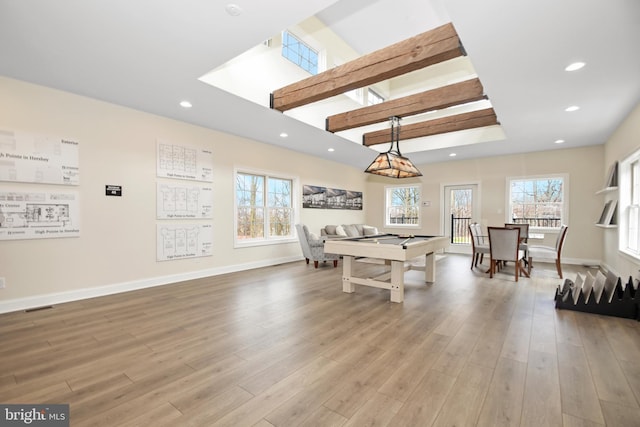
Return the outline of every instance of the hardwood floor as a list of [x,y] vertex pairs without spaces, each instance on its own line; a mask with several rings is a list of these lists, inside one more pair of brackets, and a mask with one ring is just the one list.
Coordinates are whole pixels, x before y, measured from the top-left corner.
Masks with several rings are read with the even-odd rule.
[[[491,279],[480,269],[469,271],[469,256],[448,254],[437,260],[437,282],[425,286],[418,271],[407,272],[404,304],[389,303],[389,291],[359,286],[352,295],[341,292],[341,263],[336,270],[329,263],[317,269],[303,261],[60,305],[44,310],[0,315],[0,403],[70,403],[71,426],[536,426],[640,426],[640,322],[555,309],[553,295],[559,280],[552,264],[536,264],[530,279],[523,278],[516,283],[508,270]],[[573,278],[580,267],[565,265],[565,277]],[[379,270],[382,266],[358,263],[357,269]]]

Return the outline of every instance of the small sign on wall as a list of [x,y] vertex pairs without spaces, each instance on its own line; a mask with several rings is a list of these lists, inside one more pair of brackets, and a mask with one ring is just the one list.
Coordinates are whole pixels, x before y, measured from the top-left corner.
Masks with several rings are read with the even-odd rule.
[[108,196],[118,196],[118,197],[122,196],[122,186],[116,185],[105,185],[105,195]]

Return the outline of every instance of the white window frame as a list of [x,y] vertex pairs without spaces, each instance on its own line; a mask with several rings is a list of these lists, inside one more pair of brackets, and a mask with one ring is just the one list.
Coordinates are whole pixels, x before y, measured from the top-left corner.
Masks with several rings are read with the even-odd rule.
[[345,95],[360,105],[364,105],[364,93],[363,88],[356,88],[358,89],[351,90],[344,93]]
[[[640,260],[640,150],[637,150],[619,163],[618,176],[619,194],[618,199],[618,220],[619,224],[618,241],[619,239],[618,247],[619,251],[635,260]],[[635,247],[631,247],[635,239]]]
[[294,30],[288,29],[281,32],[280,56],[286,61],[296,66],[300,69],[311,75],[313,75],[310,71],[295,62],[284,56],[282,51],[284,47],[284,34],[288,33],[311,50],[315,52],[317,56],[317,66],[316,75],[326,71],[327,67],[327,55],[326,50],[322,44],[318,42],[313,38],[307,35],[301,36],[304,32],[298,29]]
[[[421,226],[421,221],[422,217],[421,212],[421,204],[422,188],[421,184],[410,184],[406,185],[401,185],[385,186],[385,202],[384,209],[385,227],[394,228],[404,228],[419,229]],[[399,188],[416,188],[418,193],[418,202],[416,207],[417,215],[417,224],[401,224],[391,223],[390,219],[392,191]]]
[[386,99],[378,92],[372,88],[368,88],[367,93],[367,105],[370,106],[379,104],[384,103]]
[[[300,186],[298,177],[278,172],[261,170],[244,167],[236,167],[234,170],[233,186],[234,210],[234,226],[233,231],[235,248],[259,246],[298,242],[295,229],[295,224],[299,222],[301,203],[300,195],[302,190]],[[264,207],[265,211],[264,220],[264,228],[265,234],[263,237],[251,239],[239,239],[237,234],[238,226],[238,213],[237,178],[239,174],[261,176],[265,178],[265,184]],[[290,235],[286,236],[270,236],[269,231],[268,198],[268,178],[290,180],[292,184],[291,193],[291,228]]]
[[531,226],[529,231],[546,232],[558,232],[563,224],[568,225],[569,215],[569,188],[569,174],[558,173],[556,174],[533,175],[521,176],[512,176],[506,178],[505,219],[505,223],[511,223],[513,220],[511,186],[512,181],[526,181],[552,179],[563,179],[563,196],[561,213],[561,217],[557,227],[551,227]]

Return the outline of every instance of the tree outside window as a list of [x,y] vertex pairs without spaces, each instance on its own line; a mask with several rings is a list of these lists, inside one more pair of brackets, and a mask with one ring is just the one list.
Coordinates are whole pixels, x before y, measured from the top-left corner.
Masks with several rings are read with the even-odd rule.
[[386,226],[398,226],[409,225],[414,226],[420,224],[420,186],[399,186],[397,187],[387,187],[386,192]]
[[293,180],[289,179],[275,178],[270,176],[245,173],[236,173],[236,236],[238,240],[246,241],[251,240],[266,240],[287,237],[292,237],[293,208],[292,193]]
[[291,180],[273,178],[269,178],[268,183],[269,188],[268,195],[269,229],[270,236],[277,236],[282,237],[291,235],[292,211],[292,206]]
[[564,222],[565,200],[565,178],[553,176],[530,179],[510,179],[510,204],[508,222],[528,224],[532,227],[543,228],[560,228]]

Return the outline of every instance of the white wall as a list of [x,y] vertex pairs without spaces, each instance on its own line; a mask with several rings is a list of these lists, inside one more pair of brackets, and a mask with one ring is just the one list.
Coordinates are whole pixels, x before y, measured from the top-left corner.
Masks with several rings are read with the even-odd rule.
[[[282,38],[280,33],[272,37],[270,46],[259,45],[201,77],[202,81],[268,108],[270,100],[268,94],[280,88],[310,77],[308,72],[282,56]],[[320,21],[314,16],[288,30],[321,54],[325,59],[327,70],[359,57],[359,55]],[[321,129],[325,129],[325,118],[337,111],[347,111],[362,107],[363,106],[343,94],[285,111],[284,114]],[[345,138],[360,142],[362,133],[344,133],[340,133]],[[386,89],[387,84],[377,85]],[[388,95],[387,89],[384,95]]]
[[[616,161],[622,160],[640,148],[640,105],[639,103],[609,139],[605,145],[605,175],[610,166]],[[622,277],[626,279],[630,276],[637,277],[640,266],[640,262],[623,254],[618,251],[618,243],[619,229],[606,229],[604,233],[604,241],[605,265],[610,268]],[[601,179],[601,186],[605,187],[606,176],[603,175]],[[606,197],[617,197],[617,192],[616,194]]]
[[[81,218],[81,236],[77,238],[0,241],[0,277],[6,278],[6,289],[0,289],[0,312],[4,312],[119,291],[288,261],[303,258],[297,241],[286,244],[233,249],[233,219],[234,167],[245,167],[297,176],[301,185],[318,185],[364,192],[365,211],[300,209],[300,220],[317,233],[324,224],[364,222],[368,197],[365,190],[364,176],[360,170],[272,146],[103,102],[6,78],[0,78],[0,129],[71,138],[80,142],[80,185],[76,188],[19,183],[0,183],[0,192],[8,189],[79,190]],[[161,139],[178,144],[212,149],[214,155],[213,257],[156,262],[156,139]],[[123,185],[123,197],[105,197],[103,188],[107,185]]]
[[[81,236],[77,238],[0,241],[0,276],[6,279],[6,289],[0,290],[0,312],[4,312],[226,272],[301,259],[298,243],[233,249],[233,169],[239,166],[298,176],[301,185],[306,184],[363,191],[364,211],[301,209],[301,221],[317,233],[326,224],[366,223],[380,227],[383,223],[384,186],[400,182],[365,174],[360,170],[249,140],[80,96],[0,77],[0,129],[29,132],[71,138],[80,142],[81,183],[79,187],[81,210]],[[423,209],[422,234],[441,233],[440,191],[442,184],[481,183],[481,215],[483,226],[503,223],[505,202],[506,177],[566,172],[570,178],[570,228],[564,255],[569,262],[590,262],[604,260],[623,275],[637,270],[637,265],[624,260],[611,245],[613,233],[593,226],[602,209],[602,198],[594,193],[602,187],[609,163],[633,151],[640,134],[640,107],[636,109],[607,144],[604,163],[605,146],[600,146],[432,164],[418,165],[425,176],[402,183],[422,182],[424,199],[432,201],[432,206]],[[214,153],[214,201],[213,224],[215,245],[212,257],[156,262],[156,142],[158,138],[184,145],[211,148]],[[0,183],[0,192],[9,188],[26,189],[71,189],[67,187]],[[104,197],[104,187],[108,184],[123,186],[123,198]],[[286,170],[278,169],[285,158]]]
[[[422,221],[420,234],[438,234],[443,233],[442,225],[443,209],[441,198],[441,185],[448,185],[478,183],[480,188],[480,222],[484,228],[490,225],[499,226],[505,223],[507,177],[530,176],[549,174],[569,174],[569,229],[563,252],[563,260],[572,263],[598,263],[603,259],[602,247],[603,229],[594,226],[602,208],[602,199],[594,193],[602,187],[604,146],[600,145],[590,147],[548,151],[432,164],[416,165],[423,175],[419,178],[393,183],[422,183],[422,199],[431,201],[431,206],[422,208]],[[384,223],[383,212],[384,185],[389,185],[389,181],[376,176],[369,176],[367,190],[371,203],[368,207],[368,222],[379,226]],[[535,243],[554,246],[556,234],[546,232],[544,241]],[[399,231],[392,229],[384,229],[388,231]]]

